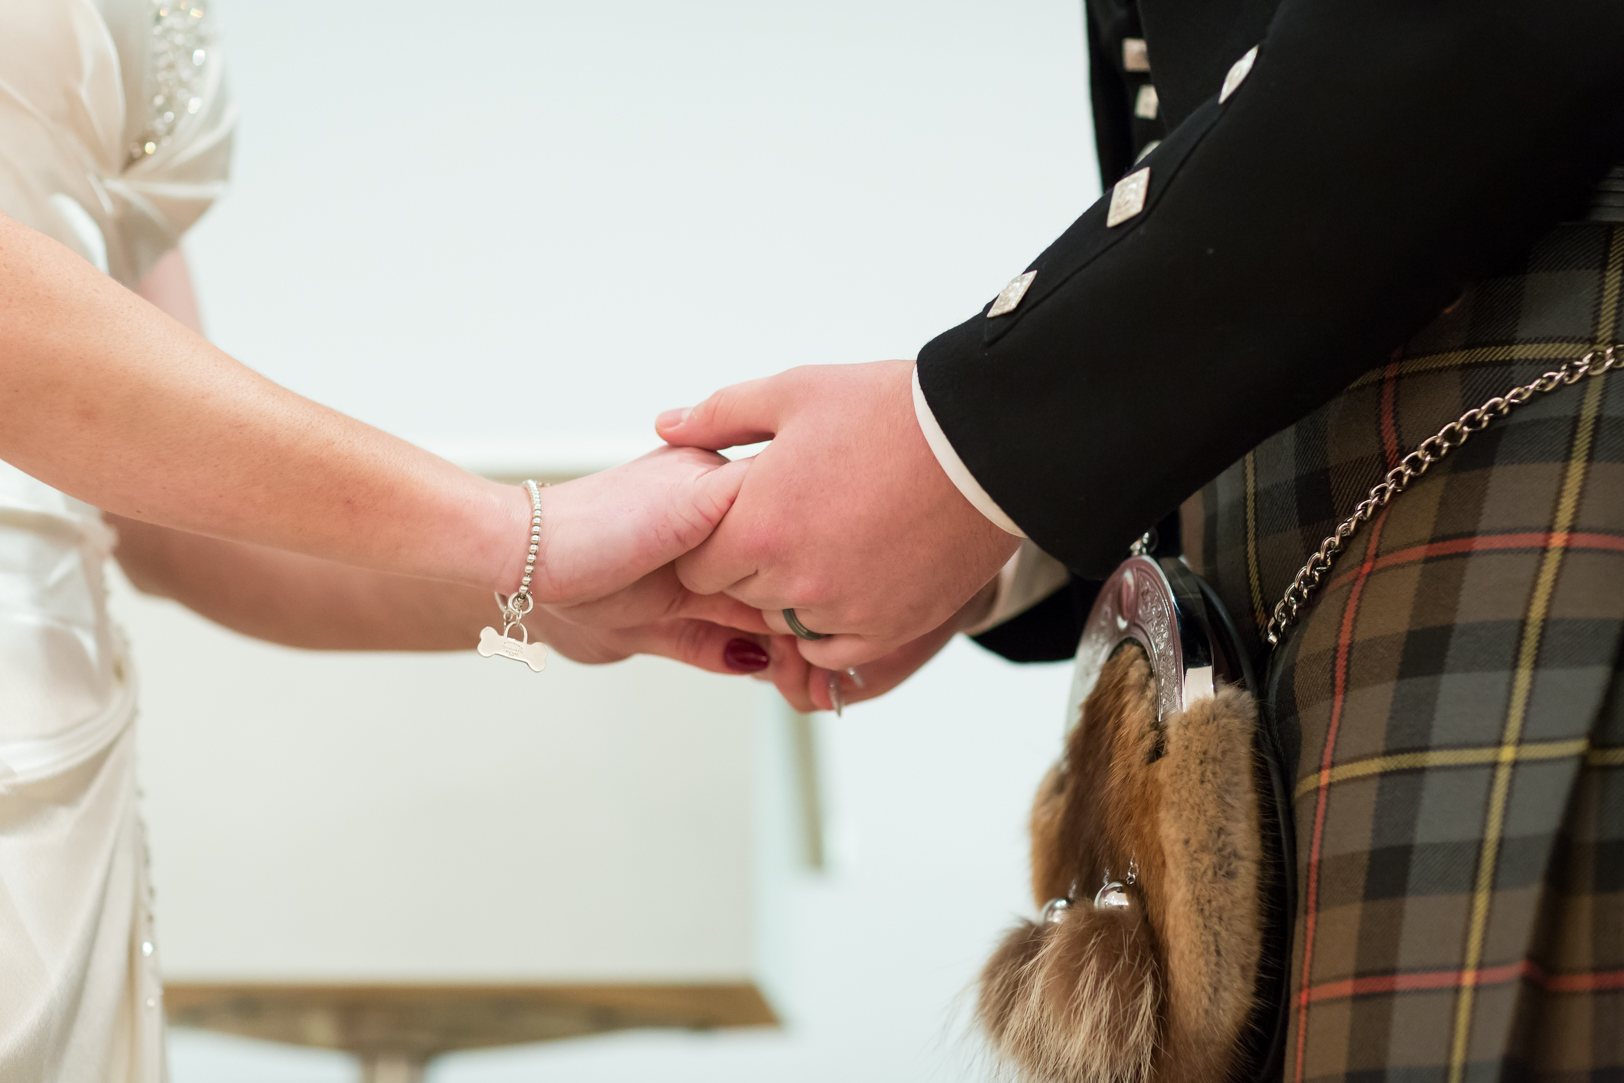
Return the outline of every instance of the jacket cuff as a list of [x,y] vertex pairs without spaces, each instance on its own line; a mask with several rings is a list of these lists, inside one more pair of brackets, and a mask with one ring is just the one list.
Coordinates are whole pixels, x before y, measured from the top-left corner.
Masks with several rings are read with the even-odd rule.
[[947,476],[970,503],[996,526],[1014,536],[1025,538],[1026,534],[996,503],[968,470],[953,448],[931,410],[920,387],[917,364],[911,377],[913,400],[917,422],[931,450]]
[[1072,578],[1068,584],[1013,618],[974,637],[973,642],[1013,662],[1026,663],[1069,660],[1075,655],[1083,623],[1101,587],[1098,581]]

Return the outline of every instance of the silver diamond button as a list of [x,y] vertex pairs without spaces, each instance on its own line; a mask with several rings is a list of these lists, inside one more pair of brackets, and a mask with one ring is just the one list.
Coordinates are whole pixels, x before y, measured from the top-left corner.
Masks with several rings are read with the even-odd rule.
[[1139,38],[1124,38],[1123,43],[1123,66],[1125,71],[1132,72],[1148,72],[1150,68],[1146,40]]
[[1258,47],[1254,46],[1236,62],[1230,68],[1223,82],[1218,101],[1223,104],[1228,99],[1247,77],[1252,69],[1258,54]]
[[1122,177],[1113,187],[1106,222],[1107,227],[1113,227],[1143,212],[1148,192],[1150,170],[1148,166]]
[[997,317],[1013,311],[1020,303],[1035,277],[1035,270],[1025,272],[1008,283],[993,302],[987,313],[987,317]]
[[1152,120],[1156,118],[1159,108],[1159,96],[1154,86],[1146,84],[1138,90],[1133,111],[1135,116],[1141,119]]

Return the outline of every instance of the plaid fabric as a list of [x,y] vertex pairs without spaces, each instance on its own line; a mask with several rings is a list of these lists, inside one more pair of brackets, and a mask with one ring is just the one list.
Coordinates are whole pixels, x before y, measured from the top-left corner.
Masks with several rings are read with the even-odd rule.
[[[1296,822],[1298,893],[1286,1083],[1342,1079],[1440,1081],[1624,1079],[1624,430],[1624,372],[1570,385],[1518,408],[1439,463],[1353,538],[1308,611],[1271,660],[1266,695],[1288,745],[1297,744]],[[1367,374],[1326,406],[1253,450],[1186,505],[1185,555],[1211,580],[1253,641],[1299,566],[1383,473],[1424,438],[1471,407],[1599,344],[1623,340],[1624,225],[1576,224],[1557,228],[1530,253],[1523,267],[1474,287],[1385,366]]]

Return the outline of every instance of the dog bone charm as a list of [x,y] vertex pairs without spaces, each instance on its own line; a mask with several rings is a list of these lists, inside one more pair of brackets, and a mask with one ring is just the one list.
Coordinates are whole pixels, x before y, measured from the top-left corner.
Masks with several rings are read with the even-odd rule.
[[547,648],[543,642],[529,643],[526,631],[524,640],[515,639],[506,634],[509,625],[501,633],[488,626],[482,629],[477,650],[482,657],[500,656],[523,662],[534,672],[542,672],[545,667]]

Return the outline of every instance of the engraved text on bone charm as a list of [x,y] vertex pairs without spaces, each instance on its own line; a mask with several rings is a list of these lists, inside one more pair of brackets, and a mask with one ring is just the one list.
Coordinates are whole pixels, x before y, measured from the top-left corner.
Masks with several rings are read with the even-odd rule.
[[523,662],[534,672],[541,672],[545,667],[547,648],[543,642],[529,643],[527,631],[522,624],[517,625],[525,636],[523,640],[513,638],[506,633],[515,625],[508,624],[501,633],[488,626],[482,630],[477,651],[483,657],[500,656]]

